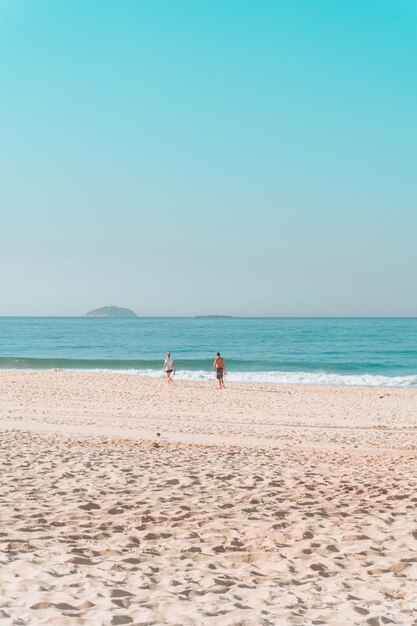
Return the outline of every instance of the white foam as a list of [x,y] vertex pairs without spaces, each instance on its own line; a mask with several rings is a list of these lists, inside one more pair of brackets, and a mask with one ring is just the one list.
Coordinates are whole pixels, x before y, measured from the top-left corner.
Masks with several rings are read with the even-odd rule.
[[[225,381],[244,383],[285,384],[321,385],[328,386],[353,386],[410,388],[417,387],[417,375],[399,376],[389,376],[365,374],[345,375],[323,372],[300,372],[266,371],[249,372],[231,372],[226,374]],[[215,381],[215,373],[202,370],[195,371],[187,370],[177,370],[175,378],[180,380],[201,381]],[[147,370],[128,370],[129,373],[141,376],[158,377],[164,378],[162,370],[145,369]],[[117,373],[123,373],[119,369]]]

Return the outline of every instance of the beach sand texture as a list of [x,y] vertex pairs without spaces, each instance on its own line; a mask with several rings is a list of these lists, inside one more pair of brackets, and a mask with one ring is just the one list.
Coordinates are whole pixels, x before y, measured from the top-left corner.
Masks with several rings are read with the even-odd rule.
[[417,624],[417,392],[412,390],[229,384],[222,392],[214,384],[179,381],[170,389],[163,380],[123,374],[61,372],[3,371],[0,376],[0,623],[22,625],[156,625],[161,624],[238,626],[331,624],[338,625]]

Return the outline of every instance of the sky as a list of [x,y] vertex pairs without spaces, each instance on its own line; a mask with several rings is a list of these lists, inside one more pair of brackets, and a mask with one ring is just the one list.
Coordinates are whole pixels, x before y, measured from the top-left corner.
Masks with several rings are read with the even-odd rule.
[[365,315],[417,316],[417,0],[70,0],[0,0],[0,199],[1,221],[0,272],[0,315],[82,315],[91,309],[110,304],[132,308],[140,315],[183,315],[206,314],[302,316]]

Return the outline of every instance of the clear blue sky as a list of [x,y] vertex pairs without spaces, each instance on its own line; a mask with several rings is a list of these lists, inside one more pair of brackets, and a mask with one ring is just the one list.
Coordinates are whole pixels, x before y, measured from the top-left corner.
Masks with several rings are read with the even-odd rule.
[[0,315],[76,315],[109,303],[129,307],[144,315],[179,315],[213,313],[269,315],[417,315],[417,1],[411,0],[82,0],[0,0],[0,173],[1,238],[0,255]]

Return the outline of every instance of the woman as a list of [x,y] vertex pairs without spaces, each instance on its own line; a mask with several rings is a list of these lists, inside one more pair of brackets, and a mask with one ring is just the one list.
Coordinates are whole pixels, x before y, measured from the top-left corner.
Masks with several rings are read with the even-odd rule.
[[166,376],[166,380],[167,384],[174,384],[174,381],[172,379],[172,375],[175,374],[175,364],[172,358],[171,357],[170,352],[166,352],[166,357],[164,363],[164,371]]

